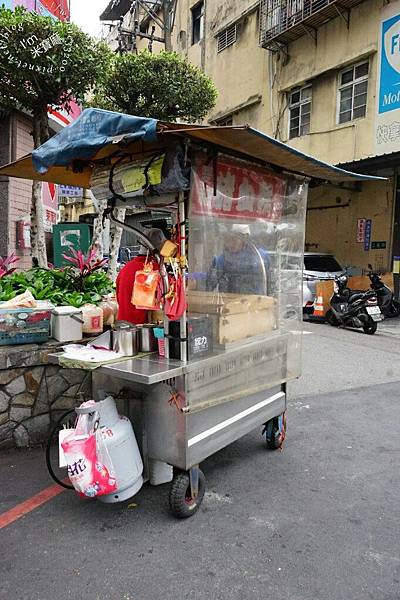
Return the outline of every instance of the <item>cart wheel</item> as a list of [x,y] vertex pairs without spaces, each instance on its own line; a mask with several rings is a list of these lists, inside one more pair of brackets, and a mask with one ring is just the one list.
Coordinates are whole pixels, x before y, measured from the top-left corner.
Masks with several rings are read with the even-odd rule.
[[192,498],[189,473],[185,472],[181,472],[175,476],[170,487],[169,500],[170,508],[175,517],[182,518],[187,518],[196,513],[203,500],[205,492],[205,476],[199,468],[198,473],[198,494],[197,498]]
[[286,413],[283,413],[281,416],[275,417],[266,423],[264,427],[263,434],[265,433],[266,437],[267,447],[272,450],[281,449],[286,436]]
[[76,414],[74,409],[71,409],[64,413],[63,413],[53,428],[46,445],[45,456],[47,468],[50,475],[55,482],[62,487],[68,489],[74,489],[72,485],[67,482],[67,470],[58,468],[58,434],[64,425],[68,427],[73,427],[76,420]]

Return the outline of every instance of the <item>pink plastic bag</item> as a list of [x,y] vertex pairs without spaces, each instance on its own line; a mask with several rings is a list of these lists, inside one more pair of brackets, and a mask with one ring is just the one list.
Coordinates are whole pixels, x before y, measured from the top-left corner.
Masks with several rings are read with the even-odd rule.
[[[61,444],[66,458],[68,474],[71,483],[80,496],[95,497],[112,493],[116,491],[117,485],[113,467],[106,445],[99,430],[97,430],[98,420],[98,413],[79,415],[74,432],[65,439]],[[82,409],[96,404],[91,401],[81,404]]]

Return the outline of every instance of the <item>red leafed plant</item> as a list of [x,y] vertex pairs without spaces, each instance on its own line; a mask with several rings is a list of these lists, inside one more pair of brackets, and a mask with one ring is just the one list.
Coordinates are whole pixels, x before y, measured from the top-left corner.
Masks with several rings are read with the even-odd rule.
[[80,250],[75,250],[74,248],[70,248],[70,257],[66,254],[62,255],[65,260],[71,263],[74,267],[78,269],[82,277],[85,277],[98,270],[105,266],[107,263],[107,259],[96,259],[96,249],[90,249],[86,255]]
[[13,252],[10,256],[4,257],[0,257],[0,279],[4,277],[5,276],[12,274],[16,269],[17,268],[11,266],[20,260],[19,256],[18,258]]
[[85,280],[91,275],[106,265],[109,259],[96,259],[96,249],[93,248],[89,250],[87,254],[84,253],[80,250],[76,250],[70,247],[69,251],[70,255],[66,254],[62,255],[64,259],[70,263],[78,271],[78,275],[75,280],[76,289],[81,290],[85,289]]

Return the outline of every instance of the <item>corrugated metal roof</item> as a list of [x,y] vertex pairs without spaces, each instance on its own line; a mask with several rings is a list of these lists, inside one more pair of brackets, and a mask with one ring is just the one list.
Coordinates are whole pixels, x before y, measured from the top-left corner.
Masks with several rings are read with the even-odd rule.
[[[119,155],[123,152],[135,154],[136,156],[160,149],[174,136],[185,137],[195,142],[215,147],[220,150],[262,163],[273,168],[297,174],[317,180],[334,182],[375,180],[380,178],[350,172],[321,161],[279,141],[255,129],[248,127],[219,127],[157,122],[157,141],[130,141],[134,132],[125,130],[123,134],[112,137],[113,131],[109,132],[107,140],[102,147],[98,147],[91,157],[79,161],[78,168],[74,161],[59,167],[56,154],[46,173],[39,174],[34,168],[31,154],[0,169],[0,175],[4,175],[84,187],[89,189],[93,162],[108,159],[112,162],[118,150]],[[97,110],[96,114],[104,112],[104,119],[113,118],[117,122],[120,115],[95,109],[88,109],[81,114],[87,119],[89,110]],[[59,135],[65,134],[68,144],[74,143],[73,125],[65,128]],[[45,152],[46,143],[41,148],[41,153]],[[62,148],[58,155],[63,155]],[[78,147],[79,150],[79,138],[77,138]]]

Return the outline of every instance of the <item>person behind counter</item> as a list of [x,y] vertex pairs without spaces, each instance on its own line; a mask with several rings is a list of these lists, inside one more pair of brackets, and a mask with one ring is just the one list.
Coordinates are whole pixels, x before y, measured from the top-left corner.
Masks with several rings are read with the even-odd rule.
[[270,263],[268,252],[263,249],[255,247],[250,238],[250,227],[245,224],[234,224],[231,230],[224,235],[224,246],[223,253],[214,257],[206,279],[206,290],[230,293],[251,294],[265,294],[261,258],[265,268],[267,289]]
[[[140,246],[139,255],[134,258],[125,265],[119,273],[116,282],[116,293],[118,305],[118,320],[127,321],[133,324],[142,324],[147,322],[148,318],[148,311],[136,308],[131,301],[136,272],[143,268],[146,262],[147,250],[144,246]],[[150,241],[157,250],[160,250],[166,240],[164,234],[161,229],[153,228],[145,232]],[[158,264],[153,260],[154,269],[158,269]]]

